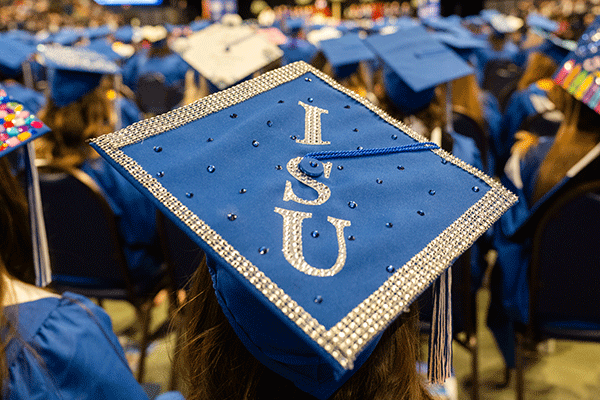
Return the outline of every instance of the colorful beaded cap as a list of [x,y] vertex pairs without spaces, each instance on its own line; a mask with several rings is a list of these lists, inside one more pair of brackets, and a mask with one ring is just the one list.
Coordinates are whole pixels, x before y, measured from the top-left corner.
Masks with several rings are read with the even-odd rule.
[[49,130],[36,116],[25,110],[22,104],[11,99],[3,89],[0,89],[0,152],[6,153],[30,140],[37,138]]

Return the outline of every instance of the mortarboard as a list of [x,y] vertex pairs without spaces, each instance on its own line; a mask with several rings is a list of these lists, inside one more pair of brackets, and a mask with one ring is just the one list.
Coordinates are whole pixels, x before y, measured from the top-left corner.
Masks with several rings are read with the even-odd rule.
[[444,32],[435,32],[431,34],[435,39],[443,43],[454,50],[463,60],[467,61],[475,49],[486,48],[486,42],[471,35],[460,35]]
[[320,46],[320,42],[326,40],[338,38],[342,36],[342,32],[332,26],[326,26],[319,29],[311,30],[306,36],[307,40],[314,45],[318,47]]
[[197,20],[192,22],[191,22],[189,26],[192,31],[195,32],[199,31],[211,25],[212,21],[208,20]]
[[349,33],[339,38],[320,41],[320,48],[327,60],[333,68],[336,79],[344,79],[356,71],[359,62],[364,61],[374,61],[376,57],[372,50],[368,47],[360,37],[358,33]]
[[435,86],[473,73],[472,68],[456,54],[431,36],[424,28],[420,26],[388,35],[374,35],[367,37],[366,42],[379,56],[384,61],[384,82],[388,96],[404,114],[412,114],[428,105],[433,98]]
[[50,37],[48,41],[50,42],[59,44],[65,46],[69,46],[74,44],[79,41],[83,37],[85,37],[85,30],[78,28],[64,28],[59,31]]
[[107,25],[102,25],[102,26],[91,28],[86,29],[84,32],[83,36],[84,36],[90,40],[93,40],[105,37],[110,35],[112,32],[111,28]]
[[20,103],[9,96],[0,84],[0,158],[17,149],[24,149],[24,156],[29,207],[35,272],[35,282],[37,286],[46,287],[51,281],[49,255],[42,209],[37,170],[35,166],[35,151],[31,142],[51,130]]
[[115,40],[124,43],[131,43],[134,41],[135,31],[138,28],[135,28],[130,25],[126,25],[117,29],[113,34]]
[[600,17],[597,17],[580,39],[575,48],[572,52],[568,54],[563,63],[553,78],[556,84],[560,85],[577,99],[581,101],[593,110],[600,114],[600,55],[597,53],[600,48],[600,33],[598,33],[598,28],[600,24]]
[[532,13],[527,16],[526,20],[527,26],[534,29],[549,33],[555,33],[559,28],[559,23],[539,14]]
[[306,63],[298,62],[272,71],[191,104],[91,141],[92,145],[205,250],[219,304],[242,342],[259,361],[312,395],[324,400],[340,387],[368,357],[384,331],[446,268],[500,217],[517,199],[497,182],[434,145],[369,102]]
[[220,23],[215,23],[204,29],[189,36],[185,45],[180,53],[181,57],[192,67],[219,89],[231,86],[280,58],[283,54],[282,50],[257,33],[256,28],[246,25],[227,25]]
[[16,77],[22,73],[22,65],[36,50],[35,46],[19,41],[15,39],[7,38],[4,34],[0,34],[0,72],[6,76],[12,78]]
[[436,31],[446,32],[453,33],[457,35],[468,35],[469,31],[462,27],[460,23],[460,18],[458,21],[454,18],[446,17],[448,18],[427,18],[422,20],[422,24]]
[[59,107],[65,106],[77,100],[98,86],[103,74],[120,74],[120,69],[117,64],[100,54],[91,50],[79,47],[54,46],[39,47],[41,62],[47,68],[50,94],[52,101]]

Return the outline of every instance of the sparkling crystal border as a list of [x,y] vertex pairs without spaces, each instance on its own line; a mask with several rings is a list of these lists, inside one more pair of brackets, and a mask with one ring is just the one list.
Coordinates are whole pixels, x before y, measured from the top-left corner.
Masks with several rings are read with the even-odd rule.
[[517,200],[516,196],[490,177],[441,149],[431,150],[447,161],[478,177],[492,187],[485,195],[409,261],[395,272],[385,283],[334,326],[328,330],[300,306],[262,272],[229,244],[216,232],[163,187],[153,176],[119,149],[123,147],[173,129],[248,99],[309,72],[317,76],[332,87],[365,106],[385,121],[401,130],[416,140],[422,142],[426,139],[401,122],[394,119],[369,101],[339,84],[322,72],[303,62],[297,62],[272,71],[223,91],[210,95],[191,104],[153,118],[139,122],[121,130],[92,140],[92,142],[126,170],[155,197],[246,279],[284,314],[338,362],[344,369],[352,369],[357,354],[378,334],[383,330],[400,314],[462,253],[481,235]]

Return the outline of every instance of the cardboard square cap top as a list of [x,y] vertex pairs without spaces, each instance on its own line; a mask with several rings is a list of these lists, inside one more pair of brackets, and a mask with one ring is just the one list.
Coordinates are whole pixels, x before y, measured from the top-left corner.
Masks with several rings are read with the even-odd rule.
[[[440,149],[424,143],[425,139],[369,102],[307,64],[298,61],[168,113],[93,140],[91,144],[205,250],[218,299],[226,316],[243,343],[257,359],[307,392],[324,400],[337,390],[367,358],[384,329],[400,314],[517,199],[492,178]],[[367,155],[368,149],[393,147],[407,152]]]
[[96,87],[104,74],[117,74],[121,72],[120,67],[106,56],[92,50],[81,47],[72,47],[52,45],[47,47],[42,45],[37,47],[41,57],[40,61],[49,71],[48,80],[50,84],[50,97],[57,106],[62,107],[77,100]]
[[526,21],[527,24],[530,28],[534,28],[545,32],[552,33],[556,32],[559,28],[559,23],[548,18],[542,15],[534,13],[532,13],[527,16]]
[[349,33],[339,38],[320,41],[320,48],[329,62],[334,68],[355,64],[361,61],[374,60],[376,57],[372,50],[368,47],[360,37],[358,33]]
[[4,86],[0,84],[0,157],[5,155],[50,131],[50,129],[37,118],[31,111],[26,109],[22,103],[10,97],[7,93]]
[[280,58],[283,54],[282,50],[257,33],[255,28],[247,25],[225,25],[221,23],[215,23],[189,36],[186,45],[180,53],[184,60],[219,89],[223,89],[232,85]]
[[561,67],[557,71],[554,76],[554,81],[577,99],[581,101],[593,110],[600,114],[600,56],[597,51],[600,49],[600,17],[597,17],[581,37],[573,51],[566,56]]

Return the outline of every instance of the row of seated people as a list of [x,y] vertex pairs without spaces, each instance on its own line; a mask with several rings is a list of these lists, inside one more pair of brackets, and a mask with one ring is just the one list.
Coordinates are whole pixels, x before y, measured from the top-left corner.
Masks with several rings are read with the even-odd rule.
[[[50,102],[39,115],[53,130],[44,143],[39,145],[40,154],[53,162],[80,167],[89,173],[105,191],[116,214],[120,217],[122,234],[127,244],[131,244],[133,250],[124,250],[129,254],[132,267],[141,265],[146,268],[161,264],[156,259],[156,231],[153,225],[155,209],[149,204],[122,178],[103,161],[93,157],[93,153],[84,141],[113,129],[105,123],[111,120],[109,107],[106,103],[106,87],[101,87],[65,107],[53,107]],[[546,153],[553,156],[559,166],[540,167],[537,182],[548,180],[535,196],[529,195],[531,205],[558,182],[568,168],[581,158],[598,140],[594,129],[595,123],[587,124],[580,121],[595,121],[596,116],[580,106],[579,102],[569,101],[569,96],[554,85],[552,90],[559,93],[553,104],[566,115],[552,147],[556,150]],[[420,132],[428,136],[438,127],[444,127],[444,106],[445,96],[441,87],[435,90],[435,99],[420,106],[421,110],[406,112],[399,111],[399,116],[415,123],[419,120],[425,125]],[[452,91],[454,104],[462,106],[477,121],[486,125],[485,112],[476,107],[486,95],[481,93],[472,76],[454,82]],[[377,80],[374,88],[382,106],[386,108],[386,96],[390,97],[389,88],[385,91],[383,81],[377,86]],[[458,156],[477,166],[484,166],[484,160],[471,149],[471,155],[464,153]],[[459,136],[449,137],[448,132],[442,132],[442,143],[452,141],[456,144],[462,140]],[[533,193],[535,179],[524,180],[528,182],[527,190]],[[571,160],[565,164],[561,152],[570,153]],[[511,134],[508,134],[508,142],[501,141],[502,145],[510,149]],[[540,89],[549,88],[535,79],[534,84]],[[541,71],[533,61],[528,70]],[[535,177],[537,169],[530,166],[530,178]],[[394,104],[388,104],[388,111],[394,115]],[[514,150],[525,154],[522,146],[516,146]],[[153,272],[146,270],[143,276],[151,276]],[[417,118],[403,116],[407,114],[417,114]],[[497,244],[497,249],[501,254],[504,248]],[[552,142],[540,140],[548,147]],[[482,277],[482,270],[473,275]],[[501,122],[503,130],[509,124]],[[523,84],[525,91],[532,86]],[[504,120],[496,115],[496,121]],[[518,137],[532,138],[522,134]],[[137,263],[140,259],[149,261]],[[561,101],[560,94],[566,95]],[[148,229],[138,229],[141,225]],[[491,123],[487,118],[488,129]],[[496,160],[497,165],[503,162]],[[508,355],[507,362],[511,363]],[[582,136],[587,132],[591,134]]]

